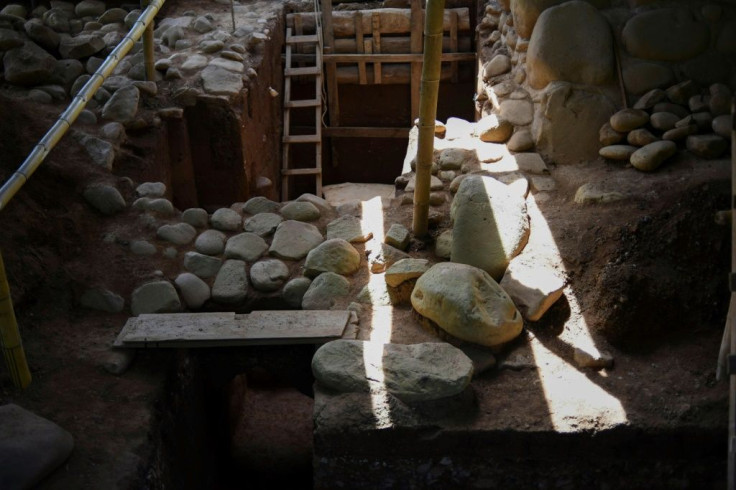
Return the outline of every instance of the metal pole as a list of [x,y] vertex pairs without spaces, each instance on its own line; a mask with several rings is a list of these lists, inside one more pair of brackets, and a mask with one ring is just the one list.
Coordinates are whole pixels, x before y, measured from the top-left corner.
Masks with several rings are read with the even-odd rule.
[[433,159],[435,126],[439,86],[440,82],[444,11],[445,0],[427,0],[426,17],[424,31],[424,55],[420,96],[418,144],[416,166],[416,182],[414,194],[414,203],[413,230],[415,237],[425,237],[428,230],[429,199],[431,176],[431,168]]
[[[143,34],[144,61],[145,67],[146,80],[155,82],[155,69],[154,46],[154,40],[153,21],[151,20],[148,24]],[[150,1],[148,0],[141,0],[141,5],[144,9],[149,5]]]
[[14,385],[19,388],[24,389],[30,384],[32,377],[27,362],[13,307],[10,291],[1,254],[0,255],[0,344],[7,367]]

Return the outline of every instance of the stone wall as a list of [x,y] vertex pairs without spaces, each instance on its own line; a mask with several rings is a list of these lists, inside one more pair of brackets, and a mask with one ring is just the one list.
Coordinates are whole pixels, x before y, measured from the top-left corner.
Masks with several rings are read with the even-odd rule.
[[[515,124],[517,132],[530,128],[538,151],[555,163],[572,163],[598,158],[598,131],[611,115],[626,104],[630,107],[643,95],[656,88],[665,89],[691,79],[705,97],[712,91],[711,86],[736,88],[736,2],[659,2],[603,0],[562,2],[558,0],[494,0],[486,4],[485,13],[479,24],[479,57],[483,66],[482,81],[478,88],[478,109],[484,115],[495,113],[502,117],[505,100],[527,98],[534,102],[534,119],[527,125]],[[622,88],[619,81],[618,66],[620,66]]]

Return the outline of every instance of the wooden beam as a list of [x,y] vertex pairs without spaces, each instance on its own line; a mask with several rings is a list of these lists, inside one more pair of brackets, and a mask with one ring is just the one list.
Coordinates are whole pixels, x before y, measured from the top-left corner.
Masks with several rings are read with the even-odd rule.
[[[382,36],[381,41],[381,53],[406,53],[413,52],[411,42],[411,38],[407,36],[394,37]],[[364,52],[357,45],[356,38],[342,38],[334,40],[334,44],[333,53],[347,53],[351,54]],[[474,48],[469,34],[463,35],[461,32],[458,36],[458,52],[471,52]],[[451,52],[451,40],[449,36],[443,36],[443,52]],[[305,44],[303,53],[314,53],[314,46]],[[419,37],[420,41],[419,53],[421,53],[421,25]],[[370,40],[370,37],[363,38]]]
[[344,137],[351,138],[408,138],[410,129],[406,128],[365,127],[327,127],[322,130],[325,137],[336,138]]
[[[377,54],[324,54],[325,61],[336,63],[356,63],[360,61],[379,63],[395,63],[420,62],[424,56],[420,53],[395,53],[387,54],[383,53]],[[468,53],[443,53],[441,57],[441,62],[460,61],[475,61],[476,57],[475,53],[470,52]]]
[[[373,42],[373,54],[381,53],[381,26],[379,13],[374,11],[372,15],[371,22]],[[374,83],[381,84],[381,66],[380,61],[374,59]]]
[[[450,24],[450,38],[451,42],[450,51],[454,53],[458,52],[458,19],[457,12],[453,11],[450,14],[451,23]],[[458,65],[456,61],[451,62],[452,76],[452,83],[458,83]]]
[[[326,65],[327,97],[329,120],[330,125],[339,125],[339,98],[338,85],[336,73],[337,69],[335,63],[325,60]],[[332,0],[323,0],[322,5],[322,20],[324,47],[324,56],[334,53],[334,34],[332,4]],[[315,20],[313,12],[311,18],[313,24]]]
[[[364,38],[362,30],[356,28],[362,25],[362,15],[359,11],[355,16],[356,32],[356,42],[357,52],[361,54],[364,52]],[[366,77],[366,69],[365,62],[360,61],[358,65],[360,84],[363,85],[367,84]]]
[[[392,84],[396,85],[405,84],[409,84],[411,79],[411,63],[402,64],[394,63],[383,66],[382,73],[382,84]],[[353,66],[341,66],[337,68],[336,77],[337,84],[359,84],[359,77],[357,68],[354,64]],[[442,66],[441,81],[449,81],[451,78],[451,70],[449,65]],[[367,73],[368,84],[373,83],[373,73],[369,70]]]

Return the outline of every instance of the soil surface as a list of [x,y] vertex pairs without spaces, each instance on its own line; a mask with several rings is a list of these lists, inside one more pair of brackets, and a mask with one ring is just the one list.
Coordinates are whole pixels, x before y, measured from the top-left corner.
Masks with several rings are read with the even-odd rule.
[[[504,428],[516,430],[596,431],[626,423],[637,429],[680,428],[696,431],[722,430],[725,456],[727,416],[727,385],[715,381],[716,359],[728,302],[729,228],[715,223],[715,212],[729,207],[729,161],[696,161],[683,153],[652,175],[616,164],[597,162],[568,167],[550,167],[557,186],[554,191],[532,193],[528,202],[532,233],[526,253],[566,276],[565,296],[538,322],[527,325],[522,337],[497,356],[499,367],[480,374],[472,384],[481,409],[471,428]],[[25,392],[14,389],[5,371],[0,369],[0,403],[14,402],[61,425],[75,437],[75,449],[67,463],[44,482],[40,488],[138,488],[161,481],[154,464],[170,397],[174,353],[141,352],[130,370],[120,377],[106,373],[102,366],[110,352],[109,347],[129,315],[96,313],[79,307],[78,297],[85,288],[102,282],[128,299],[133,288],[148,278],[176,273],[158,259],[130,255],[122,244],[103,240],[109,233],[144,226],[130,210],[111,221],[96,214],[83,201],[80,190],[90,181],[113,180],[132,197],[134,186],[126,177],[140,178],[134,166],[144,166],[147,156],[141,149],[153,143],[150,135],[133,133],[111,175],[85,162],[74,140],[66,137],[2,214],[4,225],[0,240],[17,315],[34,380]],[[46,129],[59,109],[0,100],[4,115],[0,120],[0,178],[6,180]],[[364,309],[360,322],[360,338],[389,339],[397,343],[437,339],[421,328],[408,307]],[[623,201],[581,206],[572,200],[579,185],[591,181],[625,194]],[[601,371],[577,368],[572,356],[574,347],[590,347],[613,354],[615,368]],[[400,206],[400,197],[384,209],[385,228],[396,222],[411,227],[411,206]],[[435,259],[431,239],[411,242],[411,255]],[[449,227],[448,204],[433,209],[444,216],[431,232],[432,238]],[[351,279],[356,295],[370,277],[367,265]]]

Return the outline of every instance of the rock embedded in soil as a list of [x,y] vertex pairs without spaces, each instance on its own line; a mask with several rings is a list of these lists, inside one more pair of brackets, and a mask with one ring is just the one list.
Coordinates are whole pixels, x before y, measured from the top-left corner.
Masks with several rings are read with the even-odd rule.
[[511,259],[520,253],[529,238],[529,225],[525,200],[517,194],[510,191],[506,185],[490,177],[473,175],[463,180],[452,204],[451,215],[454,222],[451,261],[471,265],[487,271],[491,276],[500,280]]
[[409,244],[411,234],[407,228],[400,224],[394,223],[390,227],[384,238],[385,243],[400,250],[405,251]]
[[101,113],[103,118],[125,124],[131,122],[137,114],[140,97],[140,93],[138,88],[132,85],[128,85],[117,90],[108,101],[103,108]]
[[580,186],[577,190],[573,201],[578,204],[588,204],[614,202],[625,199],[625,195],[617,191],[611,191],[599,187],[597,183],[587,183]]
[[302,300],[302,309],[307,310],[328,310],[332,308],[338,300],[347,296],[349,292],[350,284],[346,278],[338,274],[331,272],[325,272],[314,279],[305,293]]
[[627,136],[627,142],[631,145],[639,147],[646,146],[646,145],[660,140],[660,139],[645,128],[640,128],[630,132]]
[[622,109],[611,116],[609,121],[612,128],[616,131],[623,133],[628,132],[643,126],[649,122],[649,114],[643,110],[635,109]]
[[278,225],[273,240],[269,249],[269,254],[281,259],[290,260],[299,260],[307,256],[308,253],[324,241],[324,239],[318,228],[313,225],[307,223],[291,220],[287,220]]
[[655,171],[665,161],[676,153],[677,149],[676,144],[671,141],[660,141],[652,143],[641,148],[632,154],[630,161],[632,165],[639,170],[644,171]]
[[203,228],[207,227],[208,222],[209,218],[208,214],[206,210],[201,208],[188,208],[182,212],[181,218],[183,222],[197,228]]
[[280,215],[272,213],[259,213],[246,219],[244,223],[244,230],[247,232],[251,232],[259,236],[264,237],[272,234],[283,221],[283,219]]
[[206,230],[197,237],[195,241],[195,248],[199,253],[207,255],[219,255],[225,250],[225,242],[227,238],[225,234],[216,230]]
[[599,155],[604,158],[612,160],[628,161],[631,156],[638,148],[634,146],[626,145],[613,145],[602,147],[599,151]]
[[347,241],[351,243],[363,243],[370,239],[374,234],[370,231],[365,229],[361,220],[355,216],[349,215],[345,215],[327,224],[326,235],[327,239],[339,238]]
[[108,216],[117,214],[126,208],[126,202],[118,190],[113,186],[105,184],[94,184],[87,187],[83,192],[83,196],[88,203],[98,211],[103,214]]
[[247,262],[254,262],[262,256],[268,248],[268,244],[259,236],[253,233],[246,232],[234,236],[228,239],[224,249],[225,257],[243,260]]
[[114,147],[107,141],[79,132],[75,132],[74,136],[84,148],[87,154],[93,162],[109,171],[112,170],[115,157]]
[[166,192],[166,185],[161,182],[145,182],[136,187],[136,195],[140,197],[144,197],[155,198],[164,197]]
[[397,287],[406,281],[416,279],[426,272],[430,267],[429,261],[425,259],[420,259],[411,258],[398,261],[389,267],[385,273],[385,281],[388,286],[393,287]]
[[39,484],[42,480],[65,462],[74,448],[74,440],[70,433],[54,423],[14,404],[0,405],[0,459],[3,463],[0,467],[0,481],[6,489],[32,488]]
[[408,254],[385,243],[381,243],[379,247],[370,251],[368,257],[368,262],[372,273],[379,273],[383,272],[394,263],[402,259],[411,258]]
[[441,263],[435,265],[419,278],[411,296],[412,307],[420,314],[435,323],[443,330],[453,337],[461,340],[491,347],[502,345],[517,337],[521,332],[523,325],[523,320],[510,298],[489,274],[482,270],[469,265],[453,263]]
[[573,353],[573,358],[577,367],[598,369],[613,368],[614,360],[613,356],[608,353],[602,352],[591,353],[583,349],[576,347]]
[[304,266],[304,274],[308,277],[315,277],[324,272],[333,272],[342,275],[350,275],[356,272],[360,265],[360,255],[354,247],[348,242],[342,239],[332,239],[325,241],[309,251]]
[[222,260],[216,257],[213,257],[196,252],[190,251],[185,254],[184,263],[184,267],[190,272],[202,278],[207,278],[215,276],[219,270],[222,264]]
[[327,200],[310,193],[306,193],[299,196],[296,200],[298,202],[308,202],[312,204],[318,208],[323,213],[328,213],[333,211],[332,207]]
[[310,286],[312,281],[308,278],[304,277],[298,277],[286,282],[282,291],[282,297],[288,306],[295,308],[301,308],[303,297]]
[[706,135],[692,135],[687,137],[686,144],[688,151],[701,158],[708,159],[712,159],[717,158],[723,154],[728,147],[728,143],[726,139],[714,134],[710,134]]
[[124,374],[130,367],[135,359],[136,353],[136,349],[111,349],[106,355],[102,364],[103,369],[109,373],[118,376]]
[[242,224],[242,216],[237,212],[228,208],[220,208],[214,212],[210,218],[210,223],[213,228],[224,231],[235,231],[240,229]]
[[513,260],[499,284],[510,297],[521,314],[527,321],[538,321],[555,302],[562,296],[564,281],[552,270],[518,260]]
[[178,295],[173,285],[167,281],[155,281],[143,285],[134,290],[131,297],[131,313],[135,316],[147,313],[171,313],[181,311],[181,303]]
[[305,221],[305,222],[318,220],[320,217],[320,212],[318,208],[309,202],[301,202],[296,201],[286,204],[280,211],[284,218],[288,220]]
[[226,260],[218,272],[212,288],[212,299],[218,303],[228,305],[235,305],[244,301],[247,296],[248,282],[245,262],[238,260],[233,259]]
[[312,371],[317,381],[327,388],[345,393],[366,393],[387,392],[405,402],[421,402],[446,398],[459,394],[469,386],[473,372],[473,362],[459,349],[445,343],[427,343],[406,345],[341,339],[327,343],[318,350],[312,360]]
[[149,242],[145,240],[133,240],[130,245],[130,250],[133,254],[138,255],[150,256],[156,254],[157,250],[156,246]]
[[186,306],[190,309],[199,309],[211,296],[211,290],[207,283],[192,273],[182,273],[177,276],[175,283],[179,290]]
[[277,291],[289,277],[289,269],[281,260],[275,259],[266,259],[254,263],[250,268],[250,277],[251,283],[256,290],[264,292],[268,292]]
[[169,242],[175,245],[184,245],[190,243],[195,237],[197,233],[194,227],[186,223],[179,223],[175,224],[170,224],[164,225],[158,228],[157,233],[158,238]]
[[257,196],[248,200],[243,206],[243,212],[251,215],[255,215],[261,213],[274,213],[278,211],[281,206],[281,204],[270,200],[262,196]]
[[435,244],[435,255],[440,258],[447,259],[449,260],[451,256],[452,246],[452,242],[453,230],[451,229],[443,232],[437,237]]
[[105,48],[106,44],[102,38],[95,35],[80,35],[73,37],[62,37],[58,48],[62,57],[68,59],[81,59],[86,58],[99,52]]
[[109,290],[102,288],[92,288],[85,290],[80,299],[80,305],[89,309],[111,313],[118,313],[122,311],[124,306],[124,299],[119,295]]

